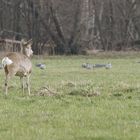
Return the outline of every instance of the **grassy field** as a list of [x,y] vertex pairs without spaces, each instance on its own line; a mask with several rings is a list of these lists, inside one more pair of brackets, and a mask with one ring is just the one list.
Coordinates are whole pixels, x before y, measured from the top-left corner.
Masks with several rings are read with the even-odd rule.
[[[33,59],[33,71],[31,79],[31,88],[32,96],[28,98],[27,93],[23,95],[20,86],[19,77],[14,77],[10,83],[9,94],[6,99],[3,94],[4,76],[3,70],[0,70],[0,113],[0,140],[140,140],[140,67],[140,59],[139,55],[132,54],[121,56],[116,55],[102,56],[98,56],[94,57],[90,56],[65,56],[49,57],[46,59]],[[112,69],[101,68],[92,70],[88,70],[81,67],[81,64],[86,62],[91,63],[112,63]],[[45,63],[47,67],[45,70],[41,70],[34,65],[41,62]],[[49,93],[46,89],[47,87],[56,94]]]

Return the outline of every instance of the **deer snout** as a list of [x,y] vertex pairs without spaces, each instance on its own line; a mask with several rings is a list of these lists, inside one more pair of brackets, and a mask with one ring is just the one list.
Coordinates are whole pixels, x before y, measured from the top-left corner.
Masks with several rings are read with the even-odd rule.
[[33,55],[33,51],[31,49],[31,57]]

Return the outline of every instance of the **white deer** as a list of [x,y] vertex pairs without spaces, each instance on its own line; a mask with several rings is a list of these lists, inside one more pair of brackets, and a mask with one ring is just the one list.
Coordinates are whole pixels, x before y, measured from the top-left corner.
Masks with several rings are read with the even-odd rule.
[[15,76],[19,76],[21,81],[22,87],[23,93],[24,91],[24,77],[26,77],[27,82],[26,80],[28,91],[29,96],[30,94],[30,82],[29,80],[32,69],[32,64],[30,60],[30,57],[33,53],[32,48],[31,50],[32,40],[30,40],[26,42],[22,40],[21,42],[22,48],[22,53],[14,52],[7,53],[3,59],[2,58],[2,63],[5,73],[5,95],[9,94],[8,93],[8,83],[12,76],[13,78],[14,74]]

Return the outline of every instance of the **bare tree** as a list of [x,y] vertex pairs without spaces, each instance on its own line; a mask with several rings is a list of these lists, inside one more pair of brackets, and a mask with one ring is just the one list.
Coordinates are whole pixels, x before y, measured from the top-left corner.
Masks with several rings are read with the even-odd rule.
[[139,27],[140,19],[140,9],[139,11],[140,4],[139,0],[101,0],[51,0],[0,0],[1,5],[0,6],[0,32],[1,37],[11,38],[15,38],[19,40],[24,37],[33,39],[33,49],[36,54],[42,53],[45,46],[51,46],[45,44],[51,42],[57,47],[53,47],[55,54],[79,54],[82,50],[91,49],[102,49],[106,51],[113,50],[126,50],[128,47],[133,49],[140,44],[140,25]]

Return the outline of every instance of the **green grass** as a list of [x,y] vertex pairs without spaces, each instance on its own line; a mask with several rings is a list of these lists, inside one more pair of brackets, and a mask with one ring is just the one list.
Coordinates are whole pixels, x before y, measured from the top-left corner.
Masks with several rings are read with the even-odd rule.
[[[45,59],[33,59],[33,71],[31,79],[31,88],[32,96],[28,98],[27,94],[23,95],[20,86],[19,78],[15,77],[11,80],[9,92],[7,99],[3,94],[4,74],[3,70],[0,70],[0,112],[0,139],[7,140],[139,140],[140,138],[140,67],[140,63],[137,63],[140,59],[139,57],[131,54],[131,56],[123,57],[119,58],[115,56],[107,57],[75,56],[49,57]],[[80,65],[85,62],[92,63],[106,63],[111,62],[113,66],[112,69],[108,70],[103,68],[91,70],[83,69]],[[56,96],[47,96],[47,92],[44,96],[38,95],[39,91],[45,86],[49,87],[49,89],[57,94]],[[41,70],[34,65],[40,62],[45,63],[47,67],[46,70]],[[97,92],[100,96],[94,96]]]

